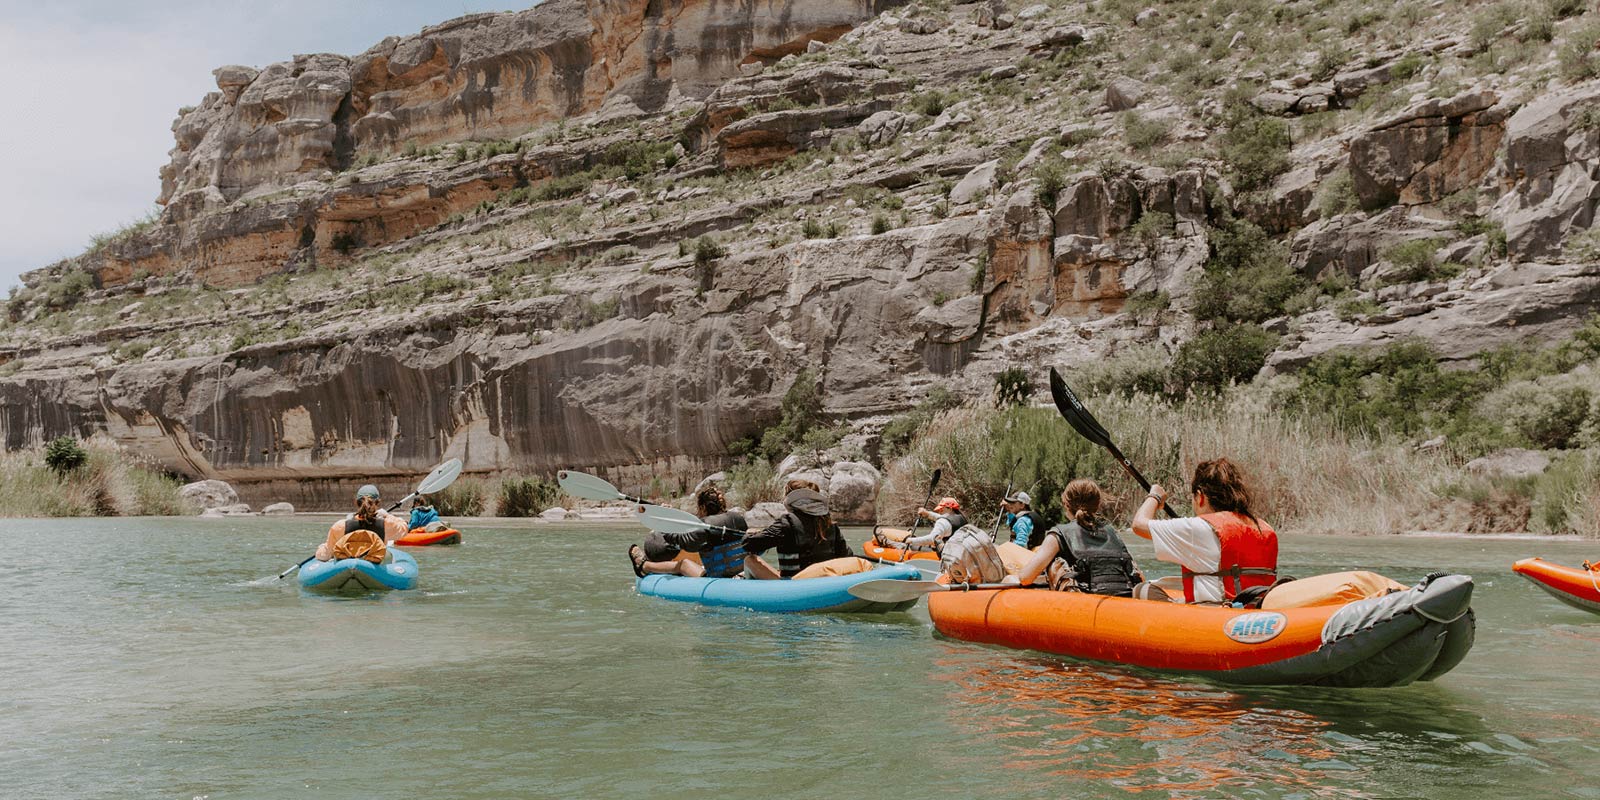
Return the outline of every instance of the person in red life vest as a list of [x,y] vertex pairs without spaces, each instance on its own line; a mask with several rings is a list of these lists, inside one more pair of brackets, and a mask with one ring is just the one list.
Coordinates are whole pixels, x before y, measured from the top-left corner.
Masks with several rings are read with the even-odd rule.
[[[1164,488],[1155,484],[1133,517],[1132,530],[1140,536],[1153,541],[1157,559],[1180,565],[1183,603],[1230,603],[1241,590],[1273,584],[1277,576],[1278,541],[1275,531],[1252,512],[1250,495],[1240,468],[1224,458],[1201,463],[1196,467],[1191,484],[1195,517],[1164,520],[1154,519],[1168,497]],[[1134,596],[1146,599],[1171,599],[1178,586],[1146,583],[1135,588]]]

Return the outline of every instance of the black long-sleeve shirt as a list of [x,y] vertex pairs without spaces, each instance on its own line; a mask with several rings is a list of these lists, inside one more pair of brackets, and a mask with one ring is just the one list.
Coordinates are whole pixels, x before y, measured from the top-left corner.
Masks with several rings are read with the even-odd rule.
[[780,556],[779,572],[783,577],[788,578],[813,564],[839,557],[848,557],[854,554],[836,524],[830,524],[824,537],[820,539],[807,532],[806,527],[797,514],[790,512],[779,518],[763,530],[745,535],[743,545],[745,552],[756,555],[776,547]]
[[687,552],[700,553],[741,538],[747,529],[747,522],[742,514],[730,512],[703,517],[703,521],[709,525],[732,529],[739,532],[709,529],[685,533],[663,533],[662,537],[666,542]]

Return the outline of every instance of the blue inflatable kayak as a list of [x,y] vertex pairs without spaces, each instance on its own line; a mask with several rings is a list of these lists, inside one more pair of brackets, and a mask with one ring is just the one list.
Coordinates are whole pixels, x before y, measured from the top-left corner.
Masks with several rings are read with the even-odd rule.
[[313,561],[301,568],[298,579],[301,586],[309,590],[328,593],[346,593],[394,590],[410,590],[416,586],[419,571],[417,563],[411,555],[403,551],[391,548],[389,552],[392,557],[388,563],[376,564],[363,559],[346,559],[334,561]]
[[909,580],[921,578],[922,572],[913,566],[899,564],[882,566],[859,574],[798,580],[756,580],[736,578],[691,578],[674,575],[648,575],[636,581],[639,594],[671,600],[697,603],[708,606],[744,608],[759,611],[787,613],[818,612],[880,613],[904,610],[916,604],[916,599],[895,603],[879,603],[856,598],[847,591],[850,587],[868,580],[891,579]]

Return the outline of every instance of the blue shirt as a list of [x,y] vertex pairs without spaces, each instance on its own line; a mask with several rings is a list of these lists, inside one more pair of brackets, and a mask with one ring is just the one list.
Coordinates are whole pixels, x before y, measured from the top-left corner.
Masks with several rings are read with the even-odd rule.
[[1033,522],[1030,517],[1007,512],[1006,521],[1014,535],[1014,543],[1025,548],[1027,547],[1033,530]]
[[436,510],[432,508],[420,508],[412,508],[408,529],[415,530],[426,526],[431,523],[439,520],[439,516]]

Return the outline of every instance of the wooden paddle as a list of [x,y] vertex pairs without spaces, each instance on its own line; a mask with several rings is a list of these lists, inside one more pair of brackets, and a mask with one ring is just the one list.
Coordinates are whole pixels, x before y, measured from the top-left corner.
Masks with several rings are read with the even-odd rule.
[[[454,482],[459,476],[462,469],[462,461],[453,458],[436,466],[418,485],[415,491],[389,507],[388,511],[392,511],[420,494],[431,494],[442,490]],[[277,577],[280,581],[291,573],[315,559],[314,555],[280,573]]]

